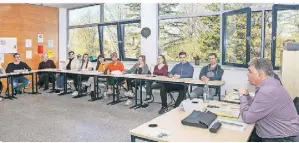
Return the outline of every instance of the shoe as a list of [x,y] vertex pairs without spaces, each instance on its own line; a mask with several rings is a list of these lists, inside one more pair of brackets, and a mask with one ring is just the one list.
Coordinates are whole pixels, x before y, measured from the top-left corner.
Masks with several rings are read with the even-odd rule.
[[159,110],[158,114],[163,114],[167,112],[168,110],[168,108],[167,107],[163,107]]
[[106,91],[105,93],[104,91],[103,97],[104,95],[104,99],[108,100],[109,98]]
[[96,99],[95,92],[93,91],[92,90],[90,94],[91,98],[89,101],[95,101]]
[[61,90],[58,94],[59,95],[61,95],[65,92]]
[[45,91],[49,89],[49,87],[46,87],[42,90]]
[[72,94],[72,96],[77,96],[78,95],[78,91],[74,91]]
[[60,93],[61,90],[57,89],[55,89],[55,93]]
[[127,106],[133,103],[132,102],[130,99],[129,99],[128,99],[125,104]]
[[153,100],[150,95],[147,95],[146,99],[142,102],[149,103],[147,102],[152,102]]
[[124,94],[126,97],[134,97],[134,95],[132,91],[129,91]]
[[106,93],[107,94],[113,94],[112,90],[110,89],[108,89]]
[[0,101],[2,101],[2,98],[0,96]]

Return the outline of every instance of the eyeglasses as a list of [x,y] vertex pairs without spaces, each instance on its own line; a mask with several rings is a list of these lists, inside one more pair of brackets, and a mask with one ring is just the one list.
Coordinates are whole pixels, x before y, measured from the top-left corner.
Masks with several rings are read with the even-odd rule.
[[20,58],[20,56],[16,56],[15,58]]

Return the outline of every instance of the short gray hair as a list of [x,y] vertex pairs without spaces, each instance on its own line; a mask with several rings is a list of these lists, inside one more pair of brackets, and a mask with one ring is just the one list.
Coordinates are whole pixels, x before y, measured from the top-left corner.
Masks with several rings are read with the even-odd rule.
[[255,58],[251,60],[248,64],[249,66],[253,66],[258,72],[264,72],[266,76],[272,76],[270,77],[274,76],[274,73],[272,64],[270,60],[265,58]]

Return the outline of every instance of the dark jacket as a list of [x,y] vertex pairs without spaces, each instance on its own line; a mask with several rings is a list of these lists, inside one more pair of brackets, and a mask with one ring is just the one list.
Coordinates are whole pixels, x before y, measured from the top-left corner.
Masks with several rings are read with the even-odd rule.
[[[212,81],[213,80],[222,80],[222,78],[224,71],[221,67],[221,66],[217,64],[214,70],[213,69],[214,77],[208,78]],[[209,72],[210,64],[208,64],[208,65],[202,68],[199,76],[199,78],[200,80],[202,76],[206,76],[207,78],[207,73]]]

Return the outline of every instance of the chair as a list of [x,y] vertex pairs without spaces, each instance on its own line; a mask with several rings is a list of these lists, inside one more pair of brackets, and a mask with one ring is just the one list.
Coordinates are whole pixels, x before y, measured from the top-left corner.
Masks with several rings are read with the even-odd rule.
[[299,114],[299,97],[295,97],[293,101],[296,109],[297,111],[298,116]]

